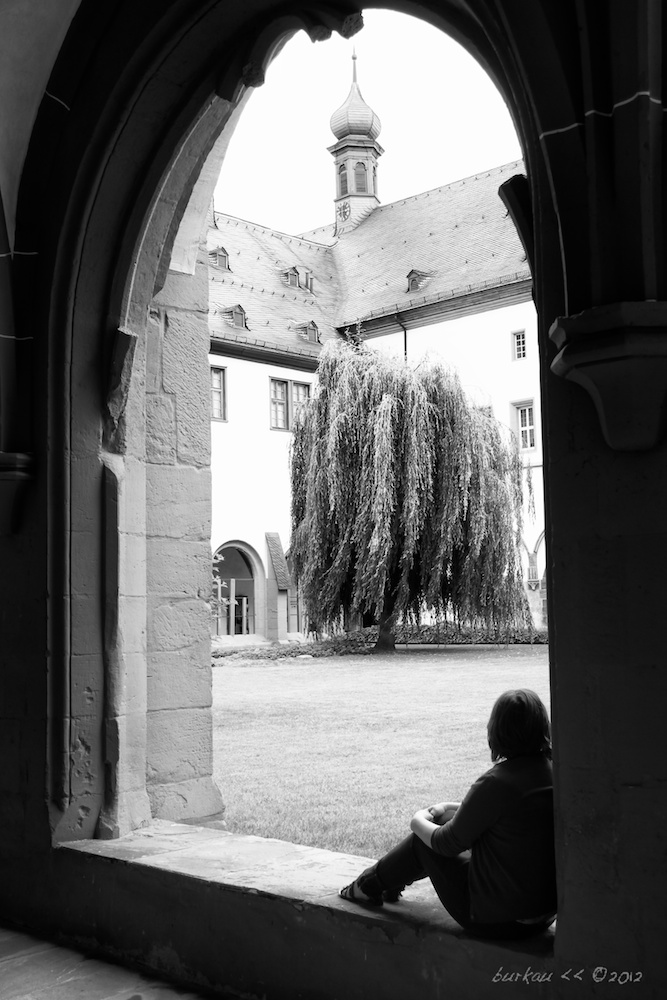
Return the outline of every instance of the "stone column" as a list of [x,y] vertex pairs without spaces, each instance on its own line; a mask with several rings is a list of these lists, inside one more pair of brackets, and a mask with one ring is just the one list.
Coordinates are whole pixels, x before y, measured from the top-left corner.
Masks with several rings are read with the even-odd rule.
[[209,816],[222,811],[222,800],[212,778],[211,664],[210,651],[211,615],[208,603],[211,586],[210,520],[211,493],[210,470],[209,349],[207,272],[203,260],[192,275],[171,273],[155,302],[148,329],[146,403],[147,409],[146,462],[148,647],[147,784],[153,816],[174,819]]

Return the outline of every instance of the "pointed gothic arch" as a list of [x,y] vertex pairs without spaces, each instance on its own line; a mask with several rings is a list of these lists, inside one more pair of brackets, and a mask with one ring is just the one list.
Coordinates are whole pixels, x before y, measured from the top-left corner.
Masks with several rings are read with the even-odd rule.
[[[633,546],[626,524],[629,505],[639,522],[660,524],[665,503],[663,438],[665,251],[663,100],[655,53],[664,29],[659,4],[604,5],[425,0],[419,11],[460,40],[487,69],[507,100],[522,141],[528,177],[512,180],[503,192],[533,267],[542,348],[549,503],[554,647],[559,866],[562,904],[556,949],[564,962],[585,966],[594,947],[624,958],[628,968],[664,951],[659,928],[643,923],[641,935],[627,935],[627,916],[652,890],[650,865],[662,855],[650,775],[660,755],[662,688],[652,667],[661,644],[659,607],[648,613],[633,590],[638,581],[660,577],[665,545],[661,533],[653,546]],[[114,792],[117,824],[143,822],[147,793],[136,765],[95,759],[89,788],[72,779],[71,739],[87,745],[86,726],[106,727],[108,749],[124,724],[138,723],[116,682],[127,670],[139,702],[147,668],[140,638],[150,592],[135,592],[121,573],[146,557],[145,505],[141,504],[143,461],[135,434],[143,354],[155,290],[165,284],[172,247],[208,157],[248,86],[261,81],[264,65],[288,33],[304,26],[313,39],[360,24],[351,4],[305,5],[202,3],[107,5],[84,0],[63,45],[36,122],[22,177],[13,268],[16,328],[25,342],[37,332],[39,349],[17,361],[20,376],[34,388],[36,473],[29,508],[40,512],[33,534],[13,562],[38,589],[44,627],[25,637],[25,662],[42,665],[48,621],[48,670],[40,673],[30,724],[36,730],[48,703],[50,732],[37,740],[50,770],[50,819],[41,811],[30,844],[47,842],[52,822],[56,840],[90,835],[105,800],[100,764],[116,765]],[[20,909],[26,884],[58,889],[46,903],[57,913],[59,867],[43,847],[29,869],[19,850],[6,886]],[[105,673],[112,686],[88,714],[69,698],[90,681],[102,692]],[[603,444],[588,401],[573,383],[581,382],[595,399],[612,452]],[[27,802],[43,801],[39,762],[29,769]],[[636,614],[647,624],[630,646],[618,622]],[[599,575],[600,595],[593,598],[584,586],[592,564]],[[132,733],[137,760],[146,749],[139,730]],[[573,494],[582,499],[572,535]],[[605,488],[604,518],[596,507],[602,482]],[[23,609],[9,593],[6,614]],[[605,545],[610,532],[629,544]],[[117,635],[137,644],[123,650]]]

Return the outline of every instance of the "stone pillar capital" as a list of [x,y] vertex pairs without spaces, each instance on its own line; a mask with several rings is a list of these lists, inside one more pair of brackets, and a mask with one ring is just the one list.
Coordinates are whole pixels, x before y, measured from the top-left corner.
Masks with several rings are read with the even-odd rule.
[[667,302],[645,301],[613,303],[591,308],[572,316],[558,318],[551,326],[549,336],[559,350],[551,366],[553,373],[583,386],[594,402],[606,442],[612,449],[622,451],[643,451],[655,447],[663,436],[667,411]]

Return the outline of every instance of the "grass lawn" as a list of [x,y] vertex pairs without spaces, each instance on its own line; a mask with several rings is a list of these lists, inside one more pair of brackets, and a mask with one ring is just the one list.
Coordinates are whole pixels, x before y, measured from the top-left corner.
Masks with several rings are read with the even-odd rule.
[[549,706],[548,647],[515,645],[500,648],[458,647],[402,650],[393,655],[241,661],[213,661],[214,772],[226,805],[226,819],[229,831],[279,839],[370,857],[378,856],[408,832],[408,822],[416,809],[443,800],[460,801],[472,781],[491,765],[486,739],[486,722],[496,696],[510,687],[531,687]]

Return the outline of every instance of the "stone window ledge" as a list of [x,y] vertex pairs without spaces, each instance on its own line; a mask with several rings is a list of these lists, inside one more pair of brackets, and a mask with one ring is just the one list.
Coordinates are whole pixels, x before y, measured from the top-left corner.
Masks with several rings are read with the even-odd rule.
[[466,935],[440,905],[428,880],[410,887],[401,902],[376,909],[357,907],[339,898],[338,889],[353,879],[370,859],[214,829],[159,820],[118,840],[70,842],[59,846],[57,854],[84,891],[62,928],[80,944],[156,971],[181,983],[241,993],[249,998],[339,997],[408,1000],[414,996],[473,998],[497,997],[497,982],[492,981],[501,966],[504,973],[533,971],[547,975],[554,967],[552,930],[527,941],[506,943],[483,942]]

